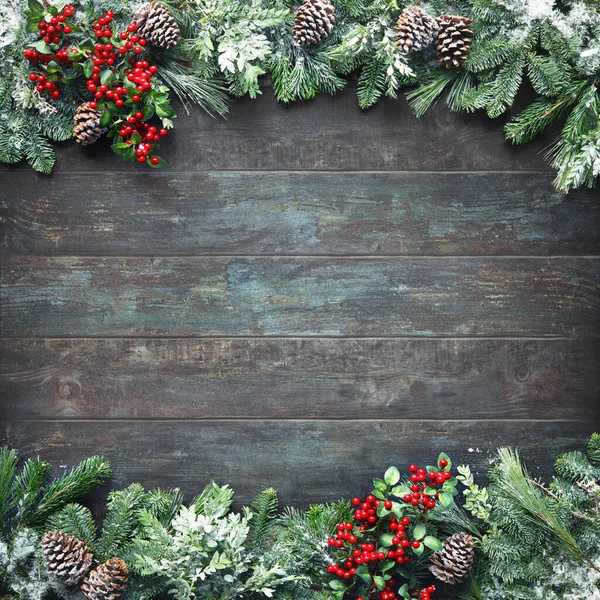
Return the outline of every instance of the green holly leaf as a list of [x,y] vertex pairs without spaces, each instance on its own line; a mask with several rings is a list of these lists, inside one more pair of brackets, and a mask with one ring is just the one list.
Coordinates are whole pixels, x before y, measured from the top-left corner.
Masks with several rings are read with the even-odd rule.
[[136,132],[131,137],[131,143],[135,145],[139,144],[142,140],[142,138],[140,134]]
[[83,64],[83,68],[84,74],[88,79],[92,76],[93,70],[92,72],[93,66],[93,61],[91,60],[85,60],[87,61]]
[[381,479],[375,478],[373,481],[373,486],[375,490],[383,492],[387,491],[387,484]]
[[166,165],[165,161],[162,158],[158,157],[159,161],[157,164],[152,164],[149,156],[147,159],[147,163],[153,168],[164,168]]
[[390,533],[382,534],[379,538],[379,544],[384,547],[388,547],[392,546],[392,540],[394,536],[394,535]]
[[436,488],[435,488],[431,486],[427,486],[424,490],[423,492],[424,494],[432,496],[436,494],[437,492]]
[[28,45],[33,48],[39,52],[43,54],[48,54],[52,53],[52,51],[50,47],[43,41],[45,40],[38,40],[38,41]]
[[379,506],[377,508],[377,515],[380,517],[387,516],[391,512],[385,508],[384,503],[385,502],[380,502]]
[[405,485],[395,486],[391,491],[391,494],[397,497],[402,498],[405,494],[409,493],[413,494],[412,493],[409,487]]
[[414,527],[413,531],[413,535],[414,539],[419,540],[419,541],[423,539],[426,534],[426,528],[423,524],[419,524]]
[[372,578],[367,567],[363,565],[357,569],[356,574],[359,577],[368,584],[372,583]]
[[410,596],[408,593],[408,587],[409,587],[407,583],[406,583],[402,585],[398,591],[398,593],[403,599],[404,600],[410,600]]
[[116,80],[115,74],[110,70],[109,69],[105,69],[101,74],[100,78],[101,84],[105,85],[109,87],[113,84]]
[[454,501],[453,496],[445,492],[441,492],[439,496],[440,505],[444,508],[447,509],[454,505]]
[[399,482],[400,478],[400,474],[398,469],[394,465],[385,472],[384,479],[388,486],[394,486]]
[[330,581],[329,580],[329,585],[333,590],[340,591],[344,591],[346,590],[346,586],[338,579],[334,579]]
[[411,546],[412,552],[417,555],[419,556],[423,554],[424,550],[424,546],[422,543],[420,546],[416,548]]
[[158,117],[165,118],[174,117],[175,113],[171,106],[166,101],[161,103],[157,103],[155,107],[156,113]]
[[120,156],[125,156],[125,155],[127,151],[130,147],[130,145],[123,142],[119,143],[116,143],[111,146],[111,150],[116,154]]
[[392,511],[396,517],[400,519],[404,517],[407,507],[405,504],[401,504],[394,502],[392,504]]
[[[381,565],[380,567],[382,572],[385,573],[395,567],[397,563],[395,561],[391,560],[385,560]],[[386,576],[386,579],[390,577]]]
[[447,464],[444,468],[440,468],[441,471],[446,472],[450,471],[452,466],[452,463],[450,458],[446,453],[442,452],[441,452],[438,458],[438,465],[441,460],[446,460]]
[[435,551],[441,551],[443,548],[442,542],[437,538],[433,536],[426,536],[423,541],[424,545],[431,549]]
[[383,577],[379,576],[374,576],[373,579],[374,582],[376,587],[381,591],[385,590],[386,584],[386,583]]
[[105,110],[102,114],[100,118],[100,127],[105,128],[103,127],[108,127],[112,120],[112,115],[110,111],[109,110]]

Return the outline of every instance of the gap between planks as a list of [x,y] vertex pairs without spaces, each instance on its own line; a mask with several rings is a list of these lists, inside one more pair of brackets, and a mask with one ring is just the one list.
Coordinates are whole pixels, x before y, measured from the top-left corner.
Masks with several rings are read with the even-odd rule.
[[136,422],[167,423],[174,422],[183,423],[187,422],[194,423],[210,422],[214,423],[249,422],[247,421],[273,423],[289,422],[306,423],[331,422],[364,423],[379,423],[383,422],[390,423],[415,422],[422,423],[443,423],[447,422],[460,423],[549,423],[589,423],[589,418],[575,419],[540,419],[526,418],[522,419],[508,418],[471,419],[459,418],[430,419],[424,418],[364,418],[366,419],[336,417],[326,418],[265,418],[248,416],[250,417],[238,417],[174,418],[135,418],[81,419],[51,418],[28,418],[2,419],[0,423],[13,424],[22,422],[53,423],[109,423]]

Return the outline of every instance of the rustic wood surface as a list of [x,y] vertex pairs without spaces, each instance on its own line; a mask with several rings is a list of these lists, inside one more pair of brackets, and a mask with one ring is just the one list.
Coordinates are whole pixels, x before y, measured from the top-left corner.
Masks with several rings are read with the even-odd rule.
[[[599,291],[600,193],[583,189],[563,197],[552,190],[552,176],[539,153],[550,140],[515,149],[502,140],[502,123],[481,116],[453,115],[441,104],[420,121],[411,116],[403,100],[385,102],[369,112],[359,111],[351,88],[339,96],[283,108],[267,91],[258,101],[238,100],[228,121],[214,120],[198,111],[178,116],[178,127],[164,144],[169,170],[152,173],[122,162],[103,143],[84,150],[73,144],[60,145],[56,174],[44,178],[23,167],[0,166],[0,419],[0,442],[54,462],[58,471],[93,453],[103,453],[115,466],[114,488],[138,480],[149,487],[178,485],[189,497],[210,479],[233,484],[242,503],[266,485],[278,487],[284,502],[301,506],[369,490],[369,480],[390,465],[431,459],[443,449],[484,475],[499,444],[518,445],[536,475],[548,477],[556,452],[581,447],[589,433],[600,428],[600,296]],[[97,508],[106,489],[94,495]]]
[[42,190],[42,180],[28,171],[15,171],[2,175],[13,194],[0,205],[0,215],[4,221],[3,250],[16,254],[116,255],[133,253],[146,255],[265,254],[298,254],[503,255],[595,254],[598,248],[600,203],[586,190],[573,191],[566,202],[551,186],[551,174],[503,173],[366,173],[214,172],[204,173],[138,172],[134,174],[116,173],[97,186],[96,173],[59,174]]

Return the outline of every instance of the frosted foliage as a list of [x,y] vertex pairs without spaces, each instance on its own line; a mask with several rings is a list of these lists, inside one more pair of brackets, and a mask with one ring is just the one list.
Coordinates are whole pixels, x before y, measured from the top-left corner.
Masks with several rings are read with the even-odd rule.
[[39,535],[29,529],[22,529],[15,536],[10,546],[0,541],[0,572],[3,576],[9,589],[19,598],[26,600],[41,600],[46,597],[52,586],[52,581],[43,565],[39,548]]
[[[554,575],[546,581],[537,585],[534,589],[536,600],[600,600],[600,573],[585,565],[577,565],[556,561]],[[592,562],[600,565],[600,554]]]
[[6,47],[14,43],[17,39],[17,32],[20,26],[21,18],[18,3],[14,0],[0,0],[0,48]]

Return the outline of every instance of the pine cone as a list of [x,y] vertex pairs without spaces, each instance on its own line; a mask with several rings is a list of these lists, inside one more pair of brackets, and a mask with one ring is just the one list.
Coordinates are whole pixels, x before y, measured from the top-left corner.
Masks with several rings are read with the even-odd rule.
[[158,2],[153,1],[143,5],[139,12],[134,17],[134,21],[137,26],[136,34],[144,38],[152,45],[156,47],[169,49],[174,47],[180,42],[180,31],[176,22],[166,6]]
[[87,573],[92,565],[93,557],[91,549],[82,541],[72,536],[68,536],[58,531],[50,531],[45,533],[41,540],[41,546],[48,572],[60,578],[65,584],[70,585],[78,583]]
[[112,558],[97,567],[97,569],[90,572],[81,585],[81,590],[88,600],[117,600],[122,597],[126,589],[128,582],[128,570],[126,564],[123,560],[116,558]]
[[441,64],[448,68],[453,67],[459,67],[467,59],[469,50],[471,46],[473,32],[469,27],[472,21],[471,19],[461,16],[441,15],[437,20],[439,26],[439,30],[436,41],[437,51]]
[[336,14],[334,5],[328,0],[305,0],[296,12],[293,33],[294,41],[299,45],[306,45],[315,44],[329,35],[333,28],[335,22]]
[[431,44],[437,33],[439,26],[437,21],[418,6],[408,6],[401,14],[397,22],[396,28],[396,34],[397,38],[396,43],[404,53],[413,50],[419,50]]
[[95,109],[91,108],[89,102],[85,102],[77,108],[74,117],[74,128],[73,132],[75,140],[82,145],[89,145],[95,143],[108,129],[100,127],[100,121],[101,113]]
[[472,536],[462,532],[448,537],[443,543],[443,550],[434,552],[429,559],[434,564],[429,567],[430,572],[438,579],[446,583],[453,585],[461,582],[465,580],[471,567],[474,556],[474,549]]

